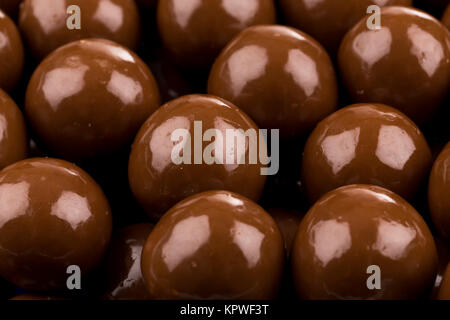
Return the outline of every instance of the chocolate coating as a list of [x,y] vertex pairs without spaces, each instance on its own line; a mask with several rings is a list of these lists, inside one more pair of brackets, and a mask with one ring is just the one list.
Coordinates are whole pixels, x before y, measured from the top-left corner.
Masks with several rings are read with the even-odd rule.
[[144,282],[141,271],[141,255],[142,249],[149,235],[153,228],[152,224],[143,223],[129,226],[121,229],[113,236],[106,261],[107,289],[106,298],[112,300],[144,300],[151,299]]
[[142,124],[159,106],[160,99],[157,85],[150,70],[139,57],[127,49],[110,41],[97,39],[90,39],[73,42],[56,50],[41,63],[34,73],[27,88],[26,99],[26,112],[31,125],[39,138],[50,150],[66,159],[82,160],[114,152],[130,143]]
[[15,89],[22,75],[24,64],[24,50],[21,38],[18,29],[12,20],[0,10],[0,88],[9,91]]
[[355,184],[372,184],[381,186],[393,191],[408,199],[412,199],[416,194],[429,171],[432,163],[432,158],[430,149],[425,138],[417,126],[408,118],[396,109],[380,104],[358,104],[341,109],[320,122],[308,139],[305,147],[302,165],[302,179],[311,204],[327,192],[344,185]]
[[[381,187],[365,185],[352,185],[339,188],[322,197],[310,210],[302,221],[299,228],[292,252],[292,268],[294,284],[300,297],[306,299],[416,299],[425,295],[432,286],[436,275],[438,259],[435,245],[432,235],[424,221],[411,205],[397,195]],[[367,272],[368,267],[374,265],[380,267],[380,289],[369,290],[367,285],[368,279],[374,272]]]
[[21,5],[22,0],[0,0],[0,10],[2,10],[8,15],[11,17],[15,18],[17,16],[19,9],[20,3]]
[[20,287],[32,291],[45,291],[66,288],[67,268],[71,265],[79,266],[83,275],[95,267],[102,257],[108,245],[112,226],[109,204],[102,191],[89,175],[73,164],[60,160],[45,158],[35,158],[21,161],[6,168],[0,172],[0,275]]
[[188,69],[195,70],[199,68],[204,69],[210,67],[214,60],[229,41],[242,30],[250,26],[260,24],[275,24],[275,10],[273,0],[196,0],[192,1],[180,0],[160,0],[158,4],[157,15],[159,32],[163,42],[179,66]]
[[450,300],[450,265],[449,263],[444,274],[441,284],[438,294],[438,300]]
[[[189,95],[171,101],[160,108],[148,119],[139,132],[133,145],[129,163],[129,180],[131,188],[136,198],[151,218],[157,219],[165,212],[176,203],[193,194],[209,190],[227,190],[241,194],[255,201],[259,200],[267,178],[261,174],[262,165],[259,160],[255,164],[251,164],[249,159],[250,148],[235,147],[233,154],[234,158],[233,164],[225,159],[226,153],[218,154],[213,164],[207,164],[204,157],[195,163],[195,121],[201,122],[202,126],[201,134],[206,134],[207,130],[214,129],[222,133],[224,146],[232,145],[236,146],[234,140],[228,141],[226,137],[226,130],[231,129],[254,130],[258,133],[258,128],[248,116],[234,105],[217,97],[206,95]],[[189,159],[190,163],[175,164],[171,157],[175,146],[183,143],[183,139],[177,137],[176,142],[172,141],[172,135],[175,130],[189,130],[191,139],[186,138],[186,145],[191,151]],[[203,140],[200,156],[204,154],[211,142]],[[236,157],[245,156],[245,164],[237,164]],[[266,146],[258,146],[258,149]]]
[[442,17],[442,21],[445,26],[450,30],[450,4],[449,4],[446,9]]
[[298,228],[303,217],[301,213],[295,210],[275,208],[273,209],[268,209],[268,213],[272,216],[276,223],[282,235],[284,240],[284,245],[286,254],[289,258],[291,251],[292,247]]
[[282,237],[273,219],[260,207],[245,197],[225,191],[211,191],[195,195],[179,203],[166,213],[157,224],[147,240],[142,253],[142,271],[150,294],[156,299],[272,299],[276,297],[282,273],[284,253]]
[[309,34],[321,43],[332,55],[336,54],[342,39],[347,31],[351,29],[358,21],[366,15],[368,7],[372,5],[385,6],[399,5],[412,6],[412,0],[389,0],[385,1],[373,0],[329,0],[319,1],[297,0],[280,0],[280,6],[287,23],[292,26]]
[[334,70],[329,57],[323,48],[313,39],[300,31],[288,27],[271,25],[251,27],[240,33],[224,50],[216,61],[211,72],[208,85],[208,92],[228,100],[232,102],[249,114],[262,129],[279,129],[282,136],[294,136],[307,133],[322,119],[335,110],[337,106],[337,86]]
[[[102,38],[114,41],[133,50],[137,48],[140,37],[140,18],[135,0],[24,0],[23,4],[20,9],[19,25],[30,51],[35,58],[40,60],[57,48],[73,41],[89,38]],[[67,21],[71,15],[67,11],[70,5],[78,5],[81,12],[81,29],[68,29]]]
[[398,108],[417,123],[422,124],[428,122],[448,94],[450,87],[450,33],[441,23],[431,16],[419,10],[402,7],[387,7],[381,9],[381,30],[369,30],[366,25],[366,19],[361,20],[357,25],[350,30],[344,38],[339,51],[339,64],[342,77],[350,95],[355,102],[372,102],[383,103]]
[[450,200],[448,196],[450,189],[450,143],[448,143],[435,161],[431,171],[428,190],[428,200],[430,212],[433,221],[436,228],[441,235],[448,240],[450,240]]
[[28,141],[25,122],[22,113],[13,100],[0,88],[0,170],[7,166],[27,157],[28,151]]

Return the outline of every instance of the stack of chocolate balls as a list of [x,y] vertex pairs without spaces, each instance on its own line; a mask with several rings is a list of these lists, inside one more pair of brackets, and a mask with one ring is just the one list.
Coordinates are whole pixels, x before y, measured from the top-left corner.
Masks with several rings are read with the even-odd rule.
[[448,119],[450,111],[450,5],[448,0],[421,1],[399,0],[0,0],[0,298],[20,300],[76,299],[326,299],[450,299],[450,142]]

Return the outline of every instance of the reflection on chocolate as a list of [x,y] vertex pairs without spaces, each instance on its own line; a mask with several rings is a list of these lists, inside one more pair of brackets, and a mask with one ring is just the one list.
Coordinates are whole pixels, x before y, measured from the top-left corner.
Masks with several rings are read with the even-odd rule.
[[442,20],[442,21],[446,27],[450,30],[450,4],[449,4],[446,9],[443,15]]
[[43,291],[66,288],[67,268],[72,264],[80,267],[82,274],[86,274],[99,263],[108,245],[112,226],[109,204],[102,191],[89,175],[74,165],[61,160],[42,158],[36,158],[21,161],[4,169],[0,174],[0,276],[22,288],[34,291]]
[[[63,45],[76,40],[88,38],[102,38],[114,41],[133,50],[137,48],[140,36],[140,23],[138,10],[134,1],[126,0],[24,0],[20,10],[19,26],[33,56],[39,60],[43,58],[53,50]],[[67,12],[67,8],[72,5],[78,5],[81,11],[81,28],[70,30],[67,26],[67,19],[71,16]]]
[[272,25],[251,27],[240,33],[224,50],[216,61],[210,75],[208,87],[208,92],[228,100],[232,102],[249,114],[261,128],[270,129],[280,129],[281,135],[285,137],[295,136],[307,133],[321,120],[337,108],[337,84],[332,64],[329,57],[323,48],[313,39],[307,35],[293,28]]
[[138,56],[127,49],[110,41],[97,39],[90,39],[73,42],[56,50],[41,63],[34,73],[28,86],[26,97],[26,112],[33,129],[39,138],[50,150],[66,159],[83,160],[117,151],[131,142],[142,124],[159,106],[160,99],[157,85],[151,72]]
[[[129,166],[129,180],[131,188],[136,198],[149,215],[156,219],[176,203],[193,194],[209,190],[227,190],[239,193],[255,201],[259,200],[267,177],[261,175],[261,170],[264,166],[258,160],[256,164],[251,164],[249,160],[249,154],[252,149],[247,145],[233,149],[231,154],[227,154],[227,146],[234,146],[235,138],[226,139],[227,130],[243,129],[242,133],[237,132],[238,141],[247,141],[243,133],[252,128],[258,135],[258,128],[248,116],[235,106],[226,101],[210,95],[189,95],[171,101],[157,110],[142,127],[135,140],[130,157]],[[201,123],[200,134],[205,134],[210,128],[222,134],[224,152],[218,152],[215,156],[214,163],[209,164],[201,159],[196,163],[194,140],[197,135],[194,130],[196,121]],[[189,162],[175,163],[173,155],[176,146],[186,147],[191,150],[190,154],[186,153],[182,158],[188,158]],[[212,136],[209,141],[203,141],[202,148],[197,154],[203,156],[212,142]],[[177,135],[180,130],[189,132],[191,138]],[[240,164],[236,161],[245,156],[245,164]],[[232,156],[235,161],[227,161],[228,156]]]
[[450,300],[450,265],[449,263],[444,274],[439,291],[438,296],[437,298],[440,300]]
[[7,166],[27,157],[28,151],[28,141],[25,123],[22,113],[12,99],[0,88],[0,170]]
[[357,183],[378,185],[391,190],[408,199],[412,199],[417,193],[431,166],[431,151],[424,137],[417,126],[403,114],[395,109],[382,104],[358,104],[344,108],[329,116],[318,125],[308,139],[304,152],[302,167],[302,181],[305,186],[311,205],[326,193],[340,186]]
[[268,209],[269,214],[274,218],[283,237],[286,254],[289,258],[291,252],[292,246],[300,223],[303,216],[304,215],[295,210],[275,208],[273,209]]
[[239,195],[224,191],[211,191],[192,196],[179,203],[166,213],[154,228],[145,245],[142,254],[142,270],[147,286],[152,297],[158,299],[271,299],[276,297],[282,274],[284,253],[282,237],[273,219],[258,205]]
[[16,88],[22,74],[24,63],[24,50],[21,38],[18,29],[12,20],[0,10],[0,89],[10,91]]
[[345,33],[353,27],[360,19],[366,15],[367,9],[370,5],[387,6],[397,5],[412,6],[412,0],[280,0],[280,5],[288,24],[301,30],[309,34],[321,43],[332,55],[336,55],[340,43]]
[[113,300],[144,300],[151,299],[144,282],[141,271],[141,255],[142,249],[149,235],[153,228],[153,224],[136,224],[120,229],[112,238],[108,256],[105,263],[106,267],[107,287],[106,298]]
[[166,47],[181,68],[193,70],[207,68],[212,64],[222,48],[239,32],[249,26],[260,24],[270,24],[275,23],[275,10],[273,0],[160,0],[158,4],[158,23],[160,35]]
[[431,16],[419,10],[401,7],[387,7],[381,9],[381,30],[368,30],[365,18],[348,32],[341,45],[339,52],[339,64],[342,77],[350,95],[355,102],[364,102],[368,101],[387,104],[399,109],[419,124],[428,122],[444,100],[450,89],[450,34],[442,24]]
[[[426,224],[414,208],[399,196],[381,187],[365,185],[352,185],[339,188],[322,197],[310,210],[301,222],[292,253],[292,271],[294,283],[300,297],[304,299],[416,299],[424,296],[432,286],[436,275],[438,259],[434,240]],[[368,281],[369,277],[375,273],[368,267],[379,266],[379,288],[369,286],[376,285],[375,281]]]

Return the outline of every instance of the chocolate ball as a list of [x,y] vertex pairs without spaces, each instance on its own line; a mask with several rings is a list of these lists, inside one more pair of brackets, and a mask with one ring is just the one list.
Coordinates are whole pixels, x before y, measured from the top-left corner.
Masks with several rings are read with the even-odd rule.
[[448,240],[450,240],[450,201],[448,194],[450,191],[450,143],[448,143],[433,164],[429,181],[428,194],[428,200],[430,212],[433,221],[436,228],[440,234],[442,236]]
[[177,204],[163,216],[149,236],[142,252],[142,271],[151,296],[156,299],[240,299],[247,300],[272,299],[276,297],[282,274],[284,253],[282,237],[273,219],[259,206],[245,197],[225,191],[211,191],[195,195]]
[[436,275],[438,259],[433,237],[426,224],[414,208],[399,196],[381,187],[366,185],[352,185],[339,188],[325,195],[313,206],[302,221],[299,228],[292,252],[292,269],[293,279],[299,296],[304,299],[416,299],[424,296],[432,286]]
[[228,100],[232,102],[249,114],[261,128],[270,129],[279,129],[282,137],[289,137],[304,134],[310,130],[321,120],[337,108],[337,85],[334,70],[329,57],[325,51],[314,39],[299,31],[288,27],[271,25],[251,27],[240,33],[224,50],[216,61],[211,72],[208,85],[208,92]]
[[181,67],[188,70],[207,69],[229,41],[242,30],[250,26],[260,24],[270,24],[275,23],[275,10],[273,0],[188,0],[160,0],[158,3],[157,16],[159,32],[165,46],[172,56],[175,62]]
[[45,158],[34,158],[21,161],[0,171],[0,276],[22,288],[33,291],[45,291],[65,288],[68,277],[68,267],[74,265],[79,267],[83,276],[98,264],[108,245],[112,226],[109,204],[102,191],[89,175],[73,164],[60,160]]
[[440,300],[450,300],[450,265],[449,263],[442,279],[441,285],[439,290],[437,299]]
[[106,298],[112,300],[144,300],[151,299],[144,282],[141,271],[141,255],[142,249],[149,235],[153,228],[152,224],[145,223],[128,226],[121,229],[113,236],[106,261],[106,265],[107,287]]
[[442,20],[443,24],[450,30],[450,4],[449,4],[446,9],[443,15]]
[[73,42],[58,49],[51,54],[41,63],[32,76],[26,92],[26,112],[31,125],[39,139],[53,152],[66,159],[83,160],[112,153],[124,147],[132,141],[139,128],[145,121],[159,106],[159,94],[157,85],[150,70],[139,57],[127,49],[110,41],[97,39],[90,39]]
[[11,17],[15,18],[17,16],[21,2],[23,1],[21,0],[0,0],[0,10],[2,10]]
[[[73,41],[88,38],[102,38],[114,41],[133,50],[137,48],[140,37],[140,19],[138,9],[134,0],[24,0],[23,4],[20,9],[19,25],[31,53],[36,59],[40,60],[57,48]],[[78,29],[76,25],[76,17],[77,11],[69,11],[69,7],[74,5],[80,8],[80,24]]]
[[12,20],[0,10],[0,88],[7,91],[11,91],[16,88],[17,85],[21,78],[24,65],[24,50],[21,38],[18,29]]
[[272,209],[268,209],[268,213],[272,216],[276,223],[283,237],[285,250],[287,256],[289,257],[291,252],[292,246],[300,223],[304,215],[295,210],[289,209],[274,208]]
[[386,105],[376,104],[357,104],[341,109],[320,122],[308,139],[305,148],[302,163],[302,181],[306,190],[311,204],[317,200],[326,193],[340,186],[352,184],[372,184],[381,186],[393,191],[410,200],[416,195],[432,164],[431,152],[426,140],[419,129],[412,121],[399,111]]
[[[250,158],[256,147],[260,151],[267,146],[262,143],[250,144],[250,137],[252,132],[258,135],[258,128],[248,116],[234,105],[217,97],[206,95],[189,95],[168,102],[154,113],[141,128],[134,142],[129,162],[129,182],[134,195],[150,217],[156,219],[178,202],[193,194],[210,190],[227,190],[241,194],[255,201],[259,200],[263,190],[266,178],[261,172],[265,166],[257,159],[253,164]],[[211,132],[215,133],[213,143]]]
[[0,170],[7,166],[27,157],[28,151],[28,141],[25,122],[22,113],[13,100],[0,88]]
[[412,0],[329,0],[321,1],[299,0],[280,0],[281,9],[288,24],[301,30],[312,36],[322,44],[332,55],[336,54],[342,39],[347,31],[351,29],[358,21],[366,15],[368,7],[372,5],[385,6],[399,5],[412,6]]
[[381,9],[381,28],[377,30],[369,30],[366,24],[366,19],[362,20],[349,31],[344,38],[339,51],[339,65],[343,80],[353,101],[358,102],[371,102],[384,103],[399,109],[419,124],[427,123],[445,99],[450,89],[450,33],[442,24],[431,16],[419,10],[402,7],[387,7]]

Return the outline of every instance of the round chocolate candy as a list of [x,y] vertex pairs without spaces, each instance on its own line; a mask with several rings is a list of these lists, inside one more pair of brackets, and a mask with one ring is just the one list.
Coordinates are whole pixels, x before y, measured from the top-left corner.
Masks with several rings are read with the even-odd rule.
[[450,191],[450,143],[448,143],[434,162],[429,181],[428,198],[430,213],[435,226],[438,231],[445,239],[450,240],[450,199],[448,195]]
[[310,210],[300,224],[291,255],[293,280],[299,296],[304,299],[415,299],[426,296],[435,279],[438,261],[436,249],[432,234],[423,220],[413,207],[397,195],[381,187],[366,185],[352,185],[339,188],[322,197]]
[[225,191],[211,191],[192,196],[177,204],[163,216],[149,236],[142,252],[142,271],[151,296],[156,299],[245,299],[272,299],[276,297],[281,279],[284,255],[283,240],[275,222],[262,208],[245,197]]
[[379,185],[391,190],[408,199],[413,199],[427,175],[432,164],[431,152],[426,140],[417,126],[408,118],[396,109],[380,104],[358,104],[341,109],[320,122],[308,139],[305,147],[302,165],[302,181],[312,204],[326,193],[340,186],[358,183]]
[[259,24],[270,24],[275,23],[275,10],[273,0],[160,0],[158,4],[157,16],[160,35],[165,46],[172,56],[175,62],[181,67],[188,70],[207,69],[225,46],[234,36],[247,27]]
[[56,50],[41,63],[34,73],[27,88],[26,99],[26,112],[30,123],[40,141],[53,152],[66,159],[83,160],[115,152],[130,143],[142,124],[159,106],[159,94],[157,85],[151,72],[139,57],[127,49],[110,41],[97,39],[90,39],[73,42]]
[[296,136],[307,133],[321,120],[337,108],[337,85],[334,70],[329,57],[323,48],[313,39],[300,31],[288,27],[271,25],[251,27],[240,33],[224,50],[214,64],[209,79],[208,92],[228,100],[232,102],[249,114],[261,128],[270,129],[280,129],[281,136],[286,137]]
[[373,30],[368,29],[366,19],[362,20],[349,31],[344,38],[339,51],[339,63],[341,75],[351,97],[356,102],[371,102],[384,103],[397,108],[413,119],[416,123],[423,124],[430,120],[435,112],[445,99],[450,89],[450,34],[444,25],[431,16],[419,10],[402,7],[387,7],[381,9],[381,28]]
[[272,209],[268,209],[268,213],[272,216],[276,223],[283,237],[286,255],[289,257],[291,252],[292,246],[300,223],[303,216],[304,215],[295,210],[289,209],[274,208]]
[[22,75],[24,64],[24,50],[21,38],[18,29],[12,20],[0,9],[0,88],[9,91],[15,89]]
[[439,290],[437,298],[439,300],[450,300],[450,263],[449,263],[443,276],[441,284]]
[[412,0],[324,0],[320,1],[302,0],[280,0],[280,5],[285,18],[288,24],[301,30],[312,36],[322,44],[327,49],[330,54],[335,55],[346,32],[362,18],[366,15],[369,6],[373,5],[382,6],[402,5],[407,6],[412,6]]
[[109,249],[109,253],[106,260],[107,291],[105,297],[111,300],[144,300],[151,299],[144,282],[141,271],[141,255],[142,249],[149,235],[153,228],[152,224],[143,223],[129,226],[121,229],[113,236]]
[[140,21],[138,9],[134,0],[24,0],[20,9],[19,26],[32,54],[36,59],[40,60],[57,48],[72,41],[88,38],[102,38],[114,41],[133,50],[137,48],[140,37]]
[[134,142],[129,162],[129,182],[134,195],[150,217],[156,219],[178,202],[193,194],[210,190],[229,190],[243,195],[255,201],[259,200],[267,177],[261,174],[264,167],[257,153],[263,150],[267,151],[265,143],[260,143],[261,139],[258,128],[250,118],[236,106],[222,99],[207,95],[189,95],[168,102],[154,113],[141,128]]
[[23,1],[21,0],[0,0],[0,10],[2,10],[11,17],[15,19],[17,16],[21,2]]
[[20,110],[12,99],[0,88],[0,170],[7,166],[27,157],[28,151],[28,141],[25,122]]
[[82,277],[99,263],[108,245],[112,226],[109,204],[102,191],[89,175],[73,164],[60,160],[45,158],[34,158],[21,161],[0,171],[0,276],[22,288],[33,291],[45,291],[66,288],[69,266],[79,266]]
[[442,17],[442,21],[445,26],[450,30],[450,4],[449,4],[446,9]]

